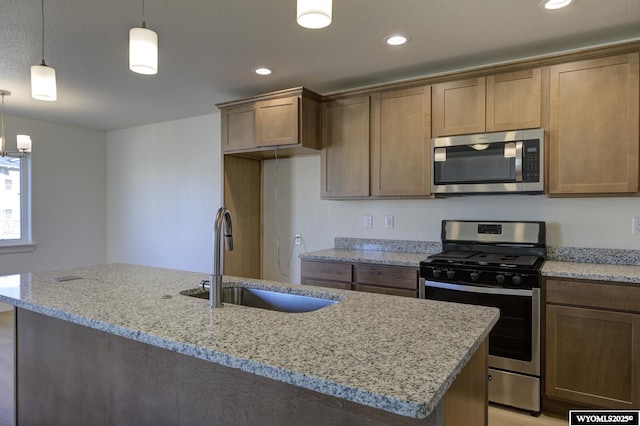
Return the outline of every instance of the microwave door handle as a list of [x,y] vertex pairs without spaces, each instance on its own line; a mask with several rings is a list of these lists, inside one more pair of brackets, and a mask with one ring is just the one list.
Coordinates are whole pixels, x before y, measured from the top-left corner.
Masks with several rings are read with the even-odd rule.
[[523,182],[523,173],[522,175],[523,167],[523,143],[524,142],[520,141],[516,143],[516,147],[515,166],[516,182]]

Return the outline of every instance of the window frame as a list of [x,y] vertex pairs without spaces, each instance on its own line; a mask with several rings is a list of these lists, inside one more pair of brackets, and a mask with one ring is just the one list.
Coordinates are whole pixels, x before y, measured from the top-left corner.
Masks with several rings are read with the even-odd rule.
[[9,253],[29,252],[35,250],[35,244],[32,239],[32,201],[31,168],[31,155],[25,155],[20,158],[20,217],[21,239],[10,239],[4,240],[0,239],[0,254]]

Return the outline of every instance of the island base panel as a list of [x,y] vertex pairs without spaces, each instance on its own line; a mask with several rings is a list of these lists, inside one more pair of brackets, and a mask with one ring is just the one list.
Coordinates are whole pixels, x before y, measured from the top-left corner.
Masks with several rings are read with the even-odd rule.
[[469,394],[477,393],[478,380],[487,375],[480,370],[486,365],[486,345],[478,351],[468,366],[476,366],[462,372],[451,389],[459,388],[461,396],[449,391],[445,399],[427,419],[413,419],[213,363],[22,309],[16,309],[16,413],[18,424],[56,424],[127,425],[154,424],[194,425],[203,424],[232,425],[289,425],[294,424],[317,425],[453,425],[450,421],[444,422],[446,405],[459,412],[463,403],[467,412],[473,406],[472,417],[486,426],[486,383],[484,404]]

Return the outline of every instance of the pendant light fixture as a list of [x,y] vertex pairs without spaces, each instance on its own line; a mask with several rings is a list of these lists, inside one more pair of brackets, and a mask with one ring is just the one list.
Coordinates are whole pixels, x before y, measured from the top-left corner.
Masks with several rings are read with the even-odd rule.
[[45,38],[44,15],[44,0],[41,1],[42,21],[42,60],[40,65],[31,66],[31,80],[32,98],[44,101],[56,101],[57,97],[56,80],[55,69],[46,65],[44,57],[44,42]]
[[10,96],[11,92],[4,90],[0,90],[1,104],[1,116],[0,139],[0,157],[24,157],[26,153],[30,153],[32,148],[30,135],[17,135],[17,147],[18,151],[6,151],[6,141],[4,129],[4,100],[5,96]]
[[332,23],[332,0],[297,0],[297,21],[299,25],[306,28],[315,29],[325,28]]
[[156,33],[146,27],[144,0],[142,0],[142,15],[143,19],[141,27],[131,28],[129,35],[129,67],[131,71],[141,74],[148,75],[152,75],[157,74],[158,62],[158,37]]

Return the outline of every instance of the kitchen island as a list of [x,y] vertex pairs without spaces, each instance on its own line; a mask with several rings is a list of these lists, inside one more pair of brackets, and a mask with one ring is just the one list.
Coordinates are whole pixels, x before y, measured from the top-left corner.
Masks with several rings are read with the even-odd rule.
[[197,288],[207,274],[123,264],[111,264],[68,270],[0,277],[0,301],[16,306],[16,332],[17,420],[27,424],[53,420],[68,424],[196,424],[208,422],[215,424],[446,424],[448,411],[461,413],[466,403],[472,415],[486,422],[486,337],[499,316],[498,309],[330,289],[319,289],[260,280],[225,277],[225,285],[251,287],[338,300],[336,304],[313,312],[292,314],[230,304],[210,311],[206,300],[180,295],[182,291]]

